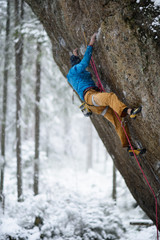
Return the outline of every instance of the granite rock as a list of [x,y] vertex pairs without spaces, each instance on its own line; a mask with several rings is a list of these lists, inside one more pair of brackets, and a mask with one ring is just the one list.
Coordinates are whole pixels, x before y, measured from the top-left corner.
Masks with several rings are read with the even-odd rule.
[[[155,194],[158,194],[160,187],[160,110],[160,69],[159,65],[160,61],[160,8],[155,6],[152,0],[120,0],[98,0],[100,1],[87,0],[24,0],[28,3],[43,25],[52,43],[53,51],[53,56],[60,69],[65,77],[70,67],[69,58],[73,49],[77,47],[83,52],[85,47],[84,31],[88,42],[93,33],[98,31],[98,39],[94,47],[94,51],[93,56],[103,85],[106,90],[115,92],[121,100],[129,106],[133,107],[142,105],[142,114],[135,120],[125,119],[127,120],[134,145],[140,144],[148,149],[144,158],[139,158],[141,166]],[[155,222],[155,201],[153,195],[144,178],[135,159],[128,156],[126,150],[121,148],[120,142],[111,124],[101,116],[93,115],[92,121],[114,162],[124,179],[130,191],[138,203],[150,218]],[[160,209],[160,204],[159,195],[157,195],[158,205]],[[160,224],[160,212],[158,212],[159,219]]]

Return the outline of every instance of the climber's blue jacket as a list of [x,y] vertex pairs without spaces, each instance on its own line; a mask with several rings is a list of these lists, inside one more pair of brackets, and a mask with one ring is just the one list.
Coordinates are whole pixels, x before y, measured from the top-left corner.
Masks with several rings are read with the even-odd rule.
[[89,65],[92,54],[93,47],[92,46],[88,46],[87,48],[84,56],[80,63],[75,65],[70,69],[68,74],[67,75],[68,82],[70,83],[73,88],[78,94],[83,102],[84,100],[83,93],[85,89],[89,88],[90,87],[96,87],[96,86],[93,80],[92,81],[92,76],[90,72],[86,71],[86,69],[88,66]]

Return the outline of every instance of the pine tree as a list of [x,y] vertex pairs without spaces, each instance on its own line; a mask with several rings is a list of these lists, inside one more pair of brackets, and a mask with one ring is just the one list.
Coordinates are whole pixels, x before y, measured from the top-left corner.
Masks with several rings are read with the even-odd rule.
[[40,110],[39,106],[40,102],[40,92],[41,68],[40,57],[41,59],[41,43],[37,42],[37,51],[36,68],[36,81],[35,98],[35,150],[34,167],[34,194],[37,195],[39,191],[38,188],[39,190],[39,150],[40,132]]
[[2,168],[1,171],[1,175],[0,194],[0,202],[1,200],[3,207],[4,205],[4,196],[3,192],[4,186],[4,176],[5,158],[5,151],[6,145],[5,147],[6,133],[6,120],[7,106],[7,102],[8,84],[8,76],[9,58],[9,44],[10,26],[10,0],[7,0],[7,11],[6,30],[6,34],[5,45],[4,64],[4,69],[3,94],[3,106],[2,117],[1,136],[1,158],[3,162]]
[[87,172],[90,168],[91,170],[93,166],[92,160],[93,156],[92,155],[93,145],[92,140],[93,142],[92,137],[93,139],[92,134],[92,125],[90,121],[89,121],[88,125],[89,123],[88,132],[88,147],[87,152],[88,150],[87,159]]
[[114,162],[113,165],[113,182],[112,195],[113,200],[117,201],[116,200],[116,191],[117,193],[116,188],[116,168]]
[[23,0],[15,0],[15,60],[16,80],[16,145],[17,165],[17,187],[18,197],[18,201],[21,201],[22,193],[23,193],[22,186],[22,167],[21,148],[21,95],[22,75],[21,73],[22,69],[23,49],[23,35],[21,34],[22,22],[24,13],[23,8]]

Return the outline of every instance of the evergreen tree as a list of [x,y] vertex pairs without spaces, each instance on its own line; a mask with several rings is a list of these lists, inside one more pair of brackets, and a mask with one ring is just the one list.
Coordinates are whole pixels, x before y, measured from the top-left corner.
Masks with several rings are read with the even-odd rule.
[[117,201],[116,200],[117,189],[116,176],[116,168],[114,162],[113,165],[113,183],[112,192],[112,196],[113,200]]
[[22,196],[23,191],[22,188],[22,166],[21,147],[21,93],[22,77],[22,73],[21,75],[22,69],[23,47],[23,35],[21,34],[23,15],[23,0],[15,0],[15,60],[16,80],[16,145],[17,165],[17,185],[18,201],[20,201]]
[[40,132],[40,106],[39,108],[40,100],[40,91],[41,73],[41,65],[40,61],[41,57],[41,43],[39,42],[37,42],[37,51],[36,68],[36,81],[35,98],[35,150],[34,167],[34,194],[37,195],[39,191],[38,192],[39,178],[39,150]]
[[89,127],[88,125],[88,145],[87,152],[88,150],[87,157],[87,172],[90,168],[91,170],[93,166],[92,159],[93,158],[92,153],[93,149],[92,151],[93,146],[92,139],[93,141],[92,137],[93,139],[92,129],[92,125],[90,121],[88,123]]
[[7,102],[8,84],[8,76],[9,58],[9,44],[10,26],[10,2],[11,1],[7,0],[7,11],[6,30],[6,34],[5,45],[4,64],[4,69],[3,94],[3,106],[2,117],[1,136],[1,158],[3,162],[3,163],[1,171],[1,175],[0,194],[0,202],[1,200],[4,208],[4,196],[3,192],[4,186],[4,176],[5,158],[5,151],[6,145],[5,147],[6,139],[6,120],[7,106]]

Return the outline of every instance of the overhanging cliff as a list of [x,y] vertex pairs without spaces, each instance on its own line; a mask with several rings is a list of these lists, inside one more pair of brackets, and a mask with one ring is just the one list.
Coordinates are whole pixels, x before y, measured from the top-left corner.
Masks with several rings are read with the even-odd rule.
[[[53,56],[61,71],[66,75],[70,67],[69,58],[73,49],[77,47],[83,50],[85,45],[83,31],[85,31],[88,41],[90,37],[94,32],[99,31],[98,40],[94,47],[93,57],[98,67],[98,71],[103,85],[106,90],[115,92],[123,102],[132,107],[141,105],[143,107],[142,114],[135,120],[128,120],[131,135],[135,146],[139,141],[147,150],[146,156],[140,159],[140,163],[156,195],[160,189],[160,159],[159,155],[160,149],[160,69],[159,65],[160,61],[160,32],[159,27],[160,11],[159,7],[155,7],[152,1],[118,0],[99,0],[99,1],[85,0],[25,0],[30,6],[42,23],[51,40],[53,48]],[[151,219],[155,222],[155,205],[154,198],[134,158],[130,158],[124,149],[122,149],[119,139],[110,123],[102,117],[94,115],[92,120],[103,142],[114,161],[116,166],[124,178],[126,183],[132,194],[138,203]],[[159,196],[157,195],[159,209],[160,205]],[[159,227],[160,225],[160,212],[158,212],[159,218]]]

